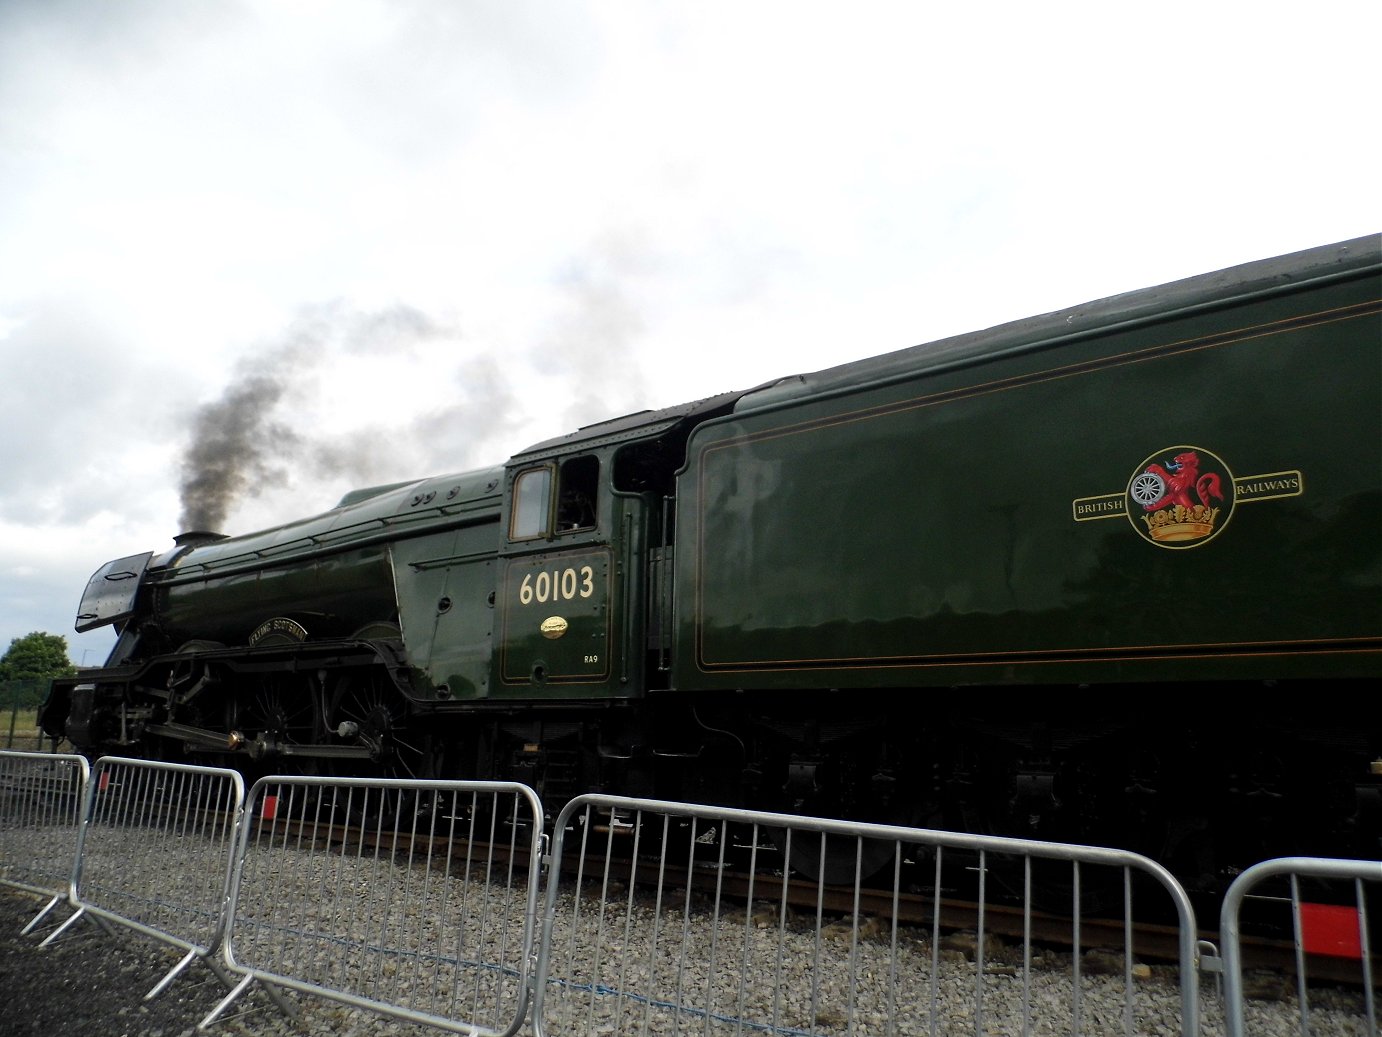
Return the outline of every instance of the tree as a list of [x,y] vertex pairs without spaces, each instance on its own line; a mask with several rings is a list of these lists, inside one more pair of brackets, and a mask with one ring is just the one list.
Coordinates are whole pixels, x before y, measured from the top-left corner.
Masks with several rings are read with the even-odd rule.
[[46,681],[54,677],[75,675],[76,669],[68,658],[66,637],[40,632],[32,632],[22,637],[13,639],[5,655],[0,658],[0,680],[12,681],[29,680]]

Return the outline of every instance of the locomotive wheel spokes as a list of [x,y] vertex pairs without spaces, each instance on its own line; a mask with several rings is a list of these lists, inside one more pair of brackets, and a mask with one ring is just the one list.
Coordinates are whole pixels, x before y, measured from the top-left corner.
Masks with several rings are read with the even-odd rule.
[[307,689],[292,689],[276,681],[265,681],[258,684],[251,695],[243,702],[233,699],[228,701],[228,729],[242,740],[252,759],[261,760],[294,754],[294,748],[318,743],[321,732],[316,697]]
[[393,778],[424,778],[432,775],[426,737],[409,729],[410,708],[406,699],[380,677],[349,674],[340,679],[325,713],[326,721],[332,734],[344,742],[361,746],[368,750],[372,768],[377,776]]
[[[392,779],[424,779],[435,776],[436,769],[430,737],[410,727],[411,709],[408,700],[381,676],[355,671],[341,676],[330,691],[324,716],[334,743],[365,750],[368,757],[341,762],[336,769],[356,776]],[[409,816],[422,813],[429,805],[412,790],[383,789],[346,794],[347,812],[352,822],[369,828],[410,827]]]

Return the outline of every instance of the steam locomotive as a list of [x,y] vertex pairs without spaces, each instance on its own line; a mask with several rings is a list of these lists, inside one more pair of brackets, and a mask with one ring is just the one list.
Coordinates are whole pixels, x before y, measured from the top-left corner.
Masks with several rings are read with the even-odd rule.
[[588,790],[1127,847],[1149,854],[1198,887],[1220,884],[1242,865],[1280,854],[1379,855],[1382,832],[1382,536],[1382,251],[1375,235],[1205,275],[675,407],[613,419],[528,448],[493,468],[357,490],[324,513],[244,536],[184,532],[166,554],[138,553],[101,566],[80,600],[77,631],[113,624],[119,637],[106,664],[55,683],[40,719],[45,732],[84,751],[214,763],[262,772],[510,779],[530,784],[552,805]]

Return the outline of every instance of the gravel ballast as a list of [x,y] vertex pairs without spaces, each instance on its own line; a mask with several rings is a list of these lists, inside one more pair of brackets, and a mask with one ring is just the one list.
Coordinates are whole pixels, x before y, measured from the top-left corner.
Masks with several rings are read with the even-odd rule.
[[[82,921],[45,949],[37,946],[52,926],[26,936],[20,934],[44,902],[23,893],[0,888],[0,990],[4,991],[6,1009],[0,1016],[0,1036],[71,1034],[75,1037],[192,1037],[198,1022],[221,1000],[227,990],[203,966],[195,964],[152,1001],[143,998],[180,959],[182,952],[132,932],[112,936]],[[301,1013],[298,1025],[291,1022],[260,992],[252,992],[209,1032],[240,1037],[332,1037],[416,1037],[441,1031],[400,1022],[317,998],[292,998]],[[58,908],[59,919],[71,913]]]
[[[83,922],[46,949],[37,948],[42,934],[19,935],[42,904],[30,895],[0,888],[0,983],[8,996],[0,1035],[72,1033],[95,1037],[187,1037],[225,991],[204,965],[195,964],[152,1002],[143,997],[178,962],[181,952],[134,933],[121,931],[113,936]],[[301,1013],[296,1024],[283,1016],[261,991],[251,991],[212,1029],[213,1033],[275,1037],[288,1034],[399,1037],[442,1032],[315,997],[288,994]],[[1360,996],[1352,992],[1325,990],[1312,995],[1311,1033],[1339,1037],[1368,1033]],[[1147,1005],[1133,1033],[1179,1034],[1175,972],[1158,968],[1139,985],[1138,998]],[[956,1002],[943,1033],[974,1033],[966,1002],[973,994],[973,962],[952,946],[943,955],[939,983],[942,999]],[[1082,1034],[1122,1034],[1121,981],[1091,984],[1083,1006]],[[1251,1033],[1271,1037],[1301,1033],[1292,997],[1283,991],[1284,1000],[1252,1000],[1247,1007]],[[1010,1032],[1002,1021],[1020,984],[997,982],[987,984],[984,1035]],[[1058,978],[1068,971],[1069,956],[1048,952],[1034,969],[1033,988],[1040,992],[1049,985],[1054,999],[1064,998]],[[584,1008],[553,1031],[557,1033],[642,1033],[641,1027],[611,1028],[612,1016],[597,1004],[592,1029],[574,1020],[586,1019]],[[1070,1033],[1068,1014],[1036,1002],[1037,1033]],[[1209,1037],[1224,1033],[1222,1012],[1210,989],[1203,998],[1202,1033]],[[654,1021],[648,1033],[672,1033],[670,1014]],[[855,1019],[856,1034],[882,1033],[866,1019]],[[821,1032],[847,1032],[846,1019],[824,1024]],[[788,967],[804,968],[808,955],[788,955]],[[698,1031],[702,1022],[682,1019],[678,1032]],[[688,983],[705,963],[686,961]],[[645,913],[637,908],[632,934],[638,937]],[[989,973],[1001,981],[1005,966],[995,960]],[[782,979],[787,988],[802,986],[789,974]],[[916,1005],[916,1023],[924,1024],[924,1009]]]

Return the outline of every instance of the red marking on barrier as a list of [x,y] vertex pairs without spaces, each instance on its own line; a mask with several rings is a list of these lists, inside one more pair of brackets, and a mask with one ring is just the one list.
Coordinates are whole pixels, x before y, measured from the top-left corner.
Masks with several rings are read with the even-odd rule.
[[98,788],[100,791],[104,791],[108,788],[109,782],[109,772],[103,770],[100,774],[98,781]]
[[261,819],[272,820],[276,818],[277,805],[278,797],[274,795],[266,795],[263,800],[261,811]]
[[1301,902],[1300,907],[1300,940],[1302,948],[1306,953],[1328,956],[1361,960],[1362,951],[1359,915],[1355,907],[1316,904]]

